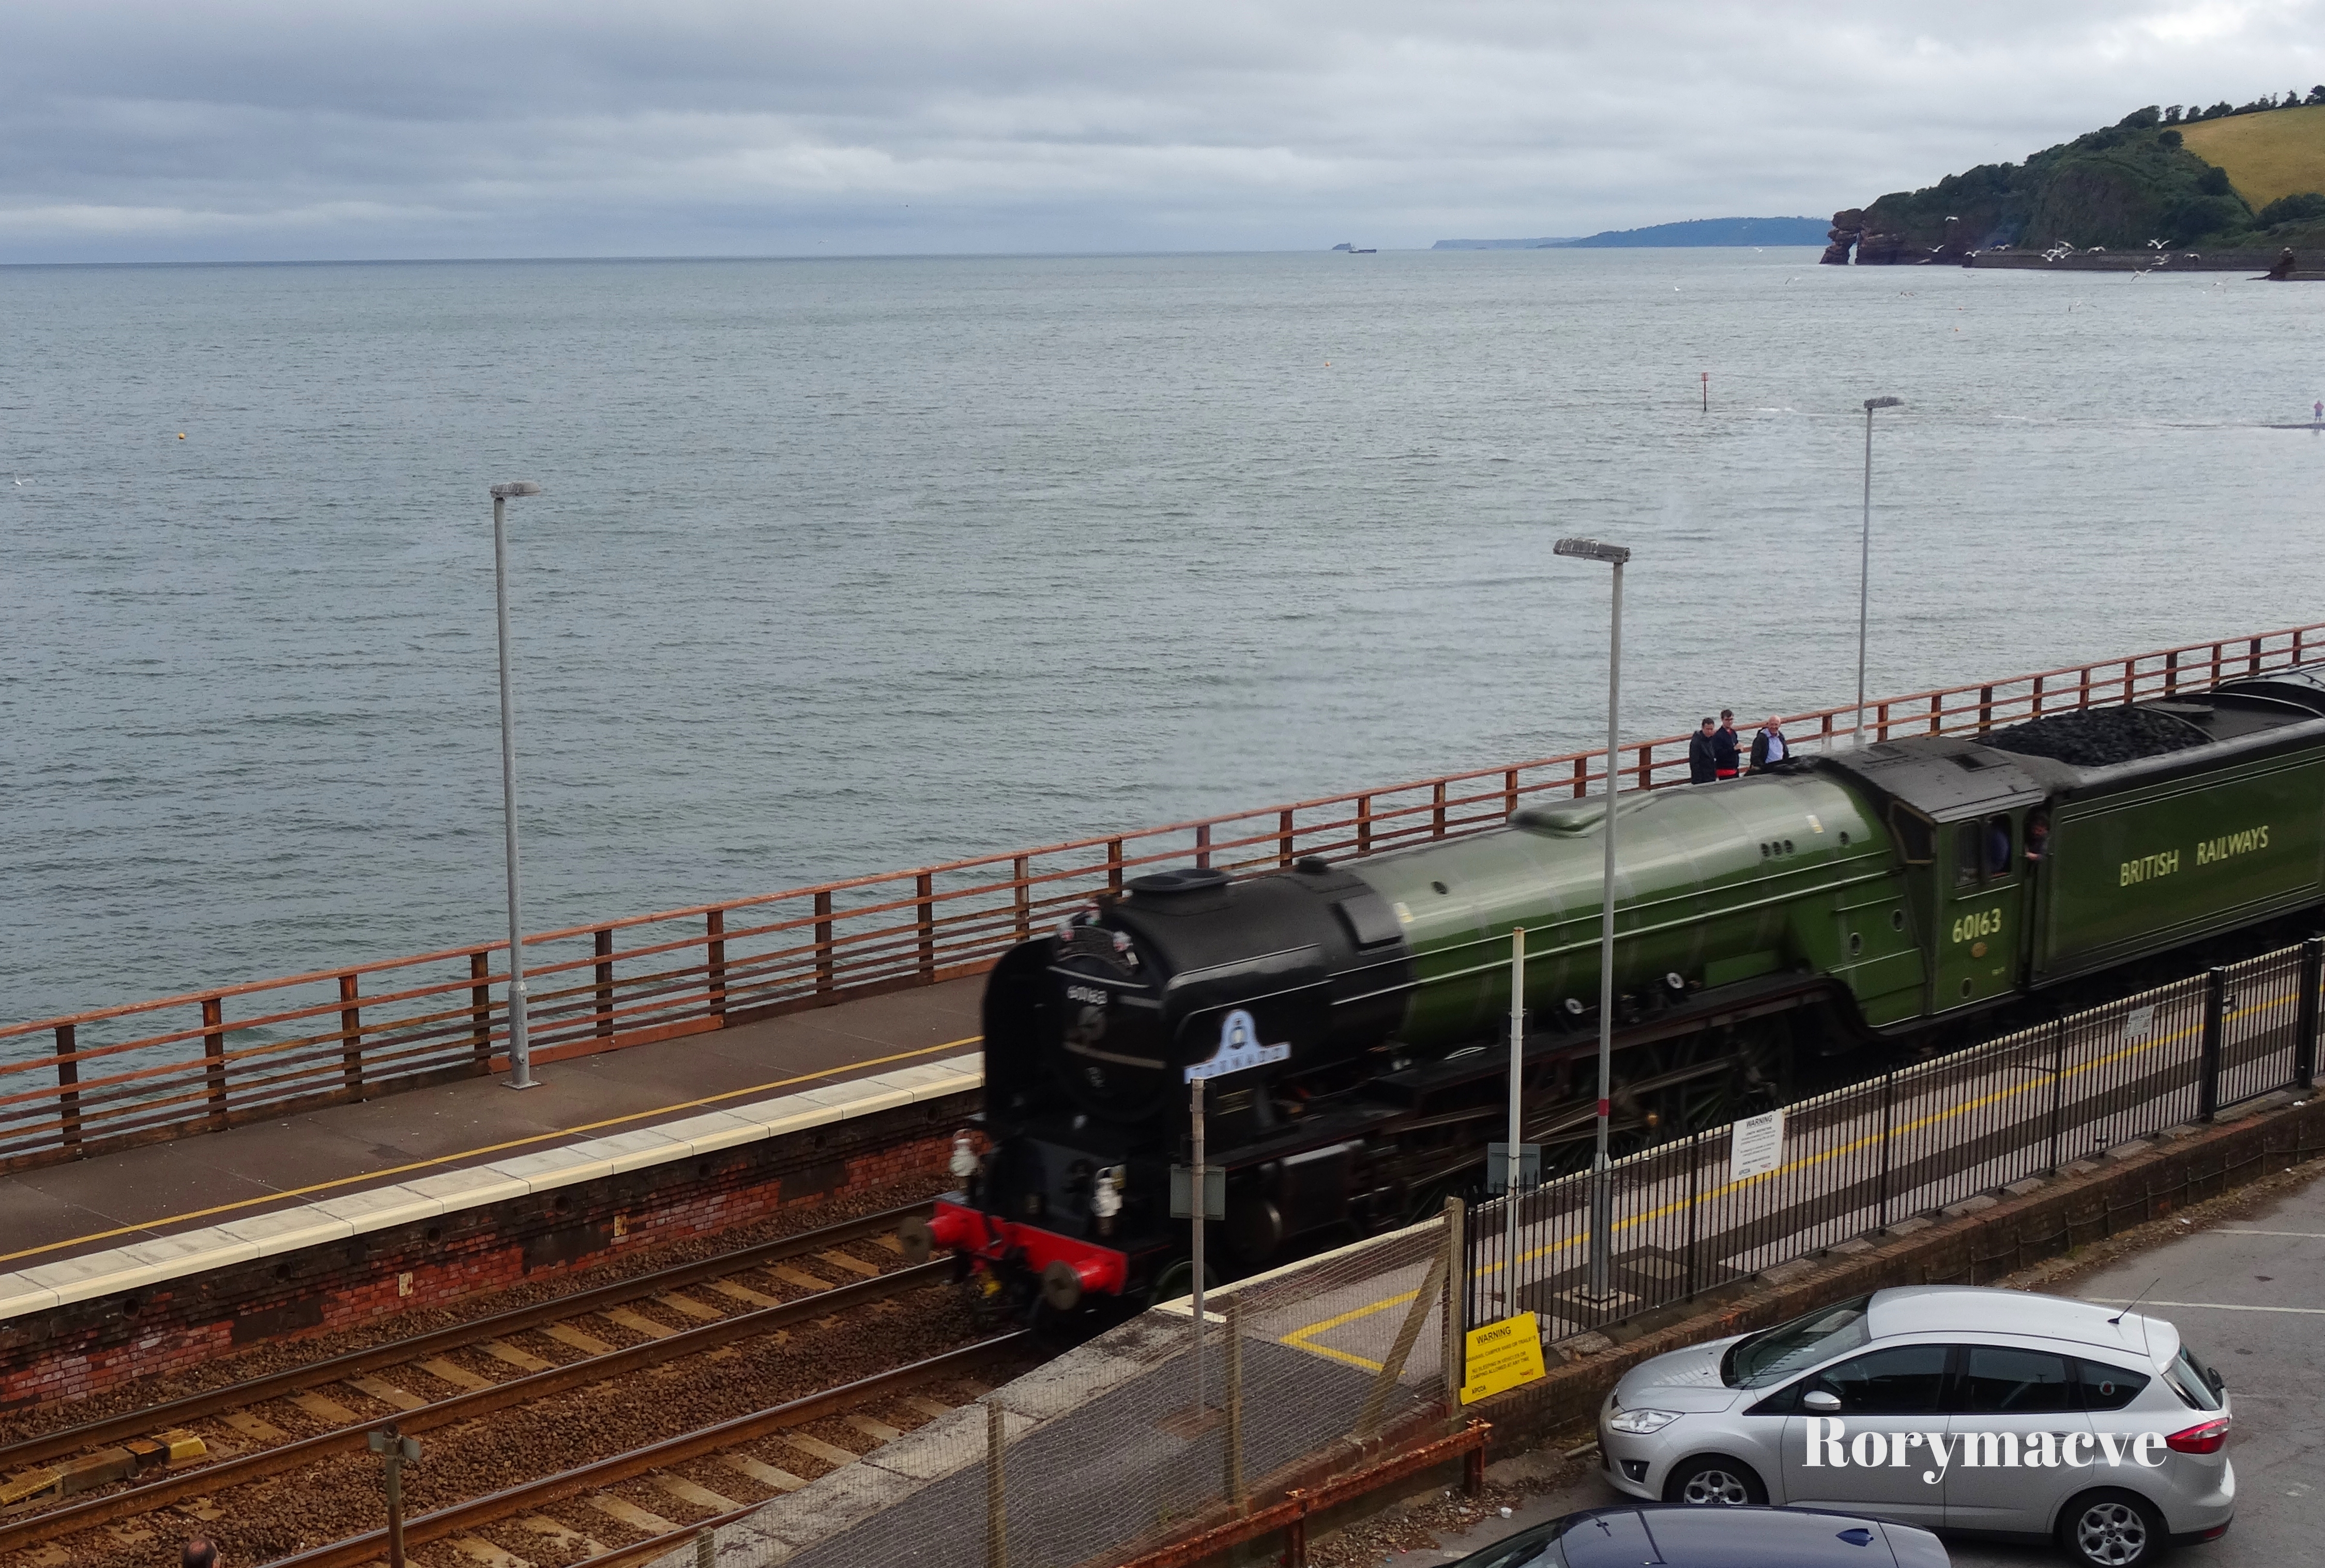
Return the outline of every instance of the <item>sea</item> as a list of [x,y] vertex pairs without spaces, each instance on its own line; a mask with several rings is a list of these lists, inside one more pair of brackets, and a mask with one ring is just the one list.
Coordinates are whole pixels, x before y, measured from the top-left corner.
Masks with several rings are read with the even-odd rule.
[[1626,732],[1669,735],[1724,705],[1749,719],[1852,696],[1868,396],[1899,396],[1871,432],[1870,688],[1900,692],[2319,618],[2320,431],[2301,428],[2325,391],[2318,292],[2228,276],[1820,267],[1814,250],[1738,249],[0,268],[8,349],[0,386],[0,1023],[494,938],[505,925],[490,483],[538,481],[509,511],[509,596],[528,927],[542,930],[1582,747],[1604,733],[1609,573],[1550,552],[1566,533],[1629,545],[1621,674]]

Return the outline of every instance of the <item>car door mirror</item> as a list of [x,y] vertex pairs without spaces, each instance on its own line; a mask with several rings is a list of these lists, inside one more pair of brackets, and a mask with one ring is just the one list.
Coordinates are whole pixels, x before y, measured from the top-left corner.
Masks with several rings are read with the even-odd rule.
[[1819,1389],[1811,1391],[1803,1395],[1801,1403],[1804,1410],[1819,1413],[1831,1413],[1842,1409],[1841,1402],[1838,1396],[1825,1390]]

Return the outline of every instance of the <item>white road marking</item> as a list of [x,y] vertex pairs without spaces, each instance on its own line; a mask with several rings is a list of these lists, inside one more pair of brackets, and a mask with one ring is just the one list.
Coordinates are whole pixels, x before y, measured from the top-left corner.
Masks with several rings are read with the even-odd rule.
[[[2154,1306],[2311,1315],[2325,1315],[2325,1308],[2309,1308],[2159,1300],[2149,1297],[2139,1304]],[[2101,1304],[2127,1305],[2138,1298],[2082,1298]]]
[[2295,1232],[2274,1230],[2250,1230],[2217,1229],[2218,1234],[2265,1237],[2325,1239],[2325,1232]]

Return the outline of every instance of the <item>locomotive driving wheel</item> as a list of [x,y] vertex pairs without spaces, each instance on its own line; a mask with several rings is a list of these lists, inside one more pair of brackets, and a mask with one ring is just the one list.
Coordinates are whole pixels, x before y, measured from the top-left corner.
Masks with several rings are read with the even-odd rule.
[[[1146,1293],[1146,1304],[1150,1307],[1191,1296],[1193,1275],[1190,1258],[1178,1258],[1165,1266],[1157,1275]],[[1222,1283],[1217,1270],[1207,1259],[1204,1274],[1205,1288],[1207,1292]]]

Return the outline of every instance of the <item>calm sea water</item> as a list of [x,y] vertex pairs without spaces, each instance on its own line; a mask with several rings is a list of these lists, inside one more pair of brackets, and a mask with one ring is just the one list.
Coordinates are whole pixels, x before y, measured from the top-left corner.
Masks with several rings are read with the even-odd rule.
[[0,1016],[20,1019],[493,936],[503,918],[488,481],[535,478],[546,493],[513,507],[514,617],[530,913],[535,930],[1579,747],[1601,726],[1607,574],[1549,557],[1557,534],[1593,531],[1631,543],[1625,683],[1634,732],[1672,732],[1723,703],[1749,715],[1841,700],[1852,688],[1863,397],[1904,396],[1877,432],[1872,686],[1903,691],[2316,617],[2318,438],[2269,428],[2320,397],[2316,292],[2223,278],[1818,268],[1812,251],[1736,251],[0,270],[9,352],[0,391],[0,717],[5,739]]

